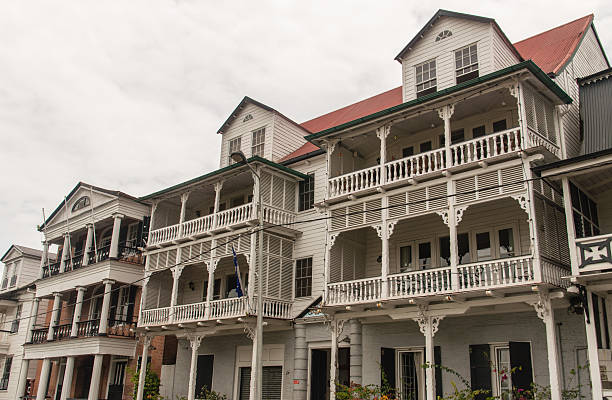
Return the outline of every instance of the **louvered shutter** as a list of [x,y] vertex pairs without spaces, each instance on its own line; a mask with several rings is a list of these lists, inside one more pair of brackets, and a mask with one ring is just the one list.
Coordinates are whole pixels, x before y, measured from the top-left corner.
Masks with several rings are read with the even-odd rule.
[[278,366],[272,367],[263,367],[262,376],[262,399],[271,400],[281,400],[282,380],[282,367]]
[[381,368],[381,386],[385,387],[385,381],[389,389],[395,392],[396,386],[396,364],[395,349],[391,348],[386,348],[382,347],[381,350],[380,362]]
[[490,346],[487,344],[469,345],[470,361],[470,367],[471,387],[473,391],[478,389],[488,391],[488,393],[480,393],[474,400],[485,400],[491,393],[492,387],[490,363],[491,359],[490,354]]
[[440,346],[434,346],[434,364],[436,365],[435,374],[436,398],[443,397],[442,369],[439,367],[442,365],[441,354],[441,350]]
[[519,389],[530,390],[533,382],[533,375],[531,359],[531,351],[529,342],[509,342],[510,361],[512,372],[512,384],[514,388]]
[[239,400],[249,400],[250,390],[250,383],[251,367],[240,367],[240,373]]

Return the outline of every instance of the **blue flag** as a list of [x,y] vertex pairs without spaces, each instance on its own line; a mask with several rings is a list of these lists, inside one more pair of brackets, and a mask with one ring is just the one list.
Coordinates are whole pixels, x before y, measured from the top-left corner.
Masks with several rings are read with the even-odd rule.
[[238,264],[237,256],[235,251],[233,245],[232,246],[233,260],[235,268],[236,278],[236,292],[238,297],[242,297],[243,295],[242,287],[241,283],[240,272]]

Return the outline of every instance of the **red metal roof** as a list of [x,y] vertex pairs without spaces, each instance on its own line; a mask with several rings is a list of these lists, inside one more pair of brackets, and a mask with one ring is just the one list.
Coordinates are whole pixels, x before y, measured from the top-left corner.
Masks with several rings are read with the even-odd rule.
[[[546,73],[558,73],[571,58],[585,33],[588,29],[593,20],[593,13],[584,17],[523,40],[514,44],[516,49],[525,60],[530,59],[534,62]],[[393,89],[331,112],[300,124],[304,128],[310,132],[315,133],[374,113],[398,105],[402,103],[402,86]],[[284,161],[308,154],[319,149],[316,145],[307,142],[295,151],[279,160]]]
[[593,20],[593,13],[581,18],[523,40],[513,44],[524,59],[530,59],[536,63],[545,73],[550,73],[557,74],[572,57],[583,36],[588,29]]

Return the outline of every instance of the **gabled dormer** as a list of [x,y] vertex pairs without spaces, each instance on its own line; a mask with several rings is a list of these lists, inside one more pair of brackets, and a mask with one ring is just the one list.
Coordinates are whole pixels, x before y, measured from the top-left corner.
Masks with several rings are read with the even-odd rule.
[[494,19],[443,10],[439,10],[395,58],[402,64],[403,102],[442,90],[520,62],[521,57],[498,26]]
[[[2,276],[0,283],[0,292],[10,291],[30,284],[37,279],[41,261],[42,251],[18,245],[12,245],[2,257],[0,260],[4,265]],[[55,259],[55,254],[49,254],[50,259]]]
[[304,136],[310,133],[293,121],[272,108],[245,96],[240,103],[217,132],[223,135],[220,158],[220,168],[226,167],[232,163],[229,157],[232,152],[242,151],[246,157],[259,156],[275,162],[281,159],[297,149],[305,143]]

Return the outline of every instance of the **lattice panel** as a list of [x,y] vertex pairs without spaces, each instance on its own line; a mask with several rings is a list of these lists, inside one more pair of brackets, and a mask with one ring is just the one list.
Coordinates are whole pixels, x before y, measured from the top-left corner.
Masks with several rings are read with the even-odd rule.
[[260,182],[261,188],[262,202],[265,204],[270,204],[270,198],[272,183],[272,176],[268,173],[263,172],[260,176],[261,176],[261,184]]
[[272,176],[272,189],[273,187],[272,196],[272,206],[279,208],[283,208],[284,198],[284,180],[276,176]]

